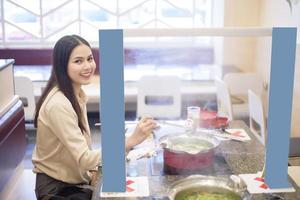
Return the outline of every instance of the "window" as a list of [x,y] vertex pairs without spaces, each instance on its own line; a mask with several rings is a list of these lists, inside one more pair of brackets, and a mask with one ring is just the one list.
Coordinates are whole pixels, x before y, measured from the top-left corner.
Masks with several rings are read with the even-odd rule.
[[[218,1],[218,9],[213,0],[99,0],[1,0],[0,17],[0,47],[17,47],[45,47],[52,48],[55,41],[62,36],[68,34],[77,34],[81,35],[89,41],[94,47],[98,47],[98,29],[110,29],[121,28],[125,29],[166,28],[193,28],[210,27],[215,26],[215,21],[214,9],[218,15],[221,3]],[[130,50],[125,60],[125,80],[132,81],[138,80],[143,74],[163,74],[170,73],[179,75],[184,80],[210,80],[214,78],[215,74],[215,43],[213,39],[209,37],[187,37],[183,38],[165,37],[132,37],[124,39],[124,48]],[[197,51],[201,53],[201,56],[196,55]],[[149,52],[143,51],[149,47]],[[152,56],[151,60],[148,56]]]
[[0,33],[0,43],[4,46],[10,46],[26,44],[38,45],[51,44],[63,35],[71,33],[79,34],[96,44],[98,40],[98,29],[101,28],[105,29],[110,28],[133,28],[137,29],[146,28],[186,28],[209,27],[212,25],[212,0],[121,0],[112,0],[108,1],[104,0],[1,0],[0,18],[1,22]]

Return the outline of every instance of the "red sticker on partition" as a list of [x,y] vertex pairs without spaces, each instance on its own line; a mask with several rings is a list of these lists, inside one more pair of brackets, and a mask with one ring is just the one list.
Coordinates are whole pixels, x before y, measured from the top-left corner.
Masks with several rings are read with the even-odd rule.
[[260,177],[256,177],[254,180],[262,182],[264,182],[264,178]]
[[266,183],[263,181],[265,181],[264,178],[260,177],[256,177],[254,180],[261,182],[263,183],[259,186],[259,187],[263,189],[267,189],[268,187]]
[[132,192],[135,190],[132,188],[128,186],[132,184],[135,182],[131,180],[127,180],[126,183],[126,192]]
[[268,187],[266,183],[264,183],[259,186],[259,187],[263,189],[267,189]]

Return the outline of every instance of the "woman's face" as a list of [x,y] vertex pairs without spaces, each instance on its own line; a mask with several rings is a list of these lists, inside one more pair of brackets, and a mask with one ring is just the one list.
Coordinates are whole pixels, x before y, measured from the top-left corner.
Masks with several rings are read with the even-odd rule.
[[87,46],[83,44],[79,44],[81,45],[76,46],[71,53],[68,64],[68,68],[67,71],[68,75],[72,82],[73,86],[78,87],[82,85],[86,85],[90,83],[96,67],[96,64],[93,57],[91,49]]

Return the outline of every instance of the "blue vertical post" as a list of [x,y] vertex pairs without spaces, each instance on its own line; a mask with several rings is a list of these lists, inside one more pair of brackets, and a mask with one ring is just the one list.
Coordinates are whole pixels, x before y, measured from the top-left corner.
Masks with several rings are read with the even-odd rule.
[[124,129],[125,131],[124,122],[125,118],[124,111],[124,87],[123,66],[124,62],[123,55],[123,30],[99,30],[99,37],[100,75],[100,84],[101,98],[100,102],[101,130],[102,160],[103,164],[102,168],[103,176],[103,183],[102,192],[125,192],[125,183],[126,179],[125,174],[125,138]]
[[268,133],[266,147],[266,171],[265,180],[269,187],[273,189],[280,188],[286,188],[291,187],[287,177],[288,164],[289,144],[291,125],[291,117],[294,79],[295,57],[297,30],[296,28],[273,28],[272,35],[271,73],[270,82],[268,124]]

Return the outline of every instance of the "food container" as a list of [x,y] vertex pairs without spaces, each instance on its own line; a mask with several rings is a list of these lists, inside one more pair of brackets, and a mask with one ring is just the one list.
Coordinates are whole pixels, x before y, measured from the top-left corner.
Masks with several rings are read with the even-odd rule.
[[217,148],[220,143],[215,137],[202,132],[197,132],[192,134],[184,133],[173,134],[162,137],[159,141],[161,146],[163,147],[164,169],[165,173],[170,174],[179,174],[189,172],[198,171],[211,166],[214,160],[215,149]]
[[[246,186],[236,175],[234,179],[230,179],[229,177],[218,177],[208,176],[194,175],[180,180],[171,185],[169,189],[168,196],[170,200],[184,200],[209,199],[244,200],[249,200],[251,196],[246,190]],[[238,181],[235,180],[238,179]]]
[[218,114],[214,111],[202,110],[201,111],[199,126],[203,128],[216,129],[227,127],[229,123],[229,119],[226,117],[221,117],[216,115]]

